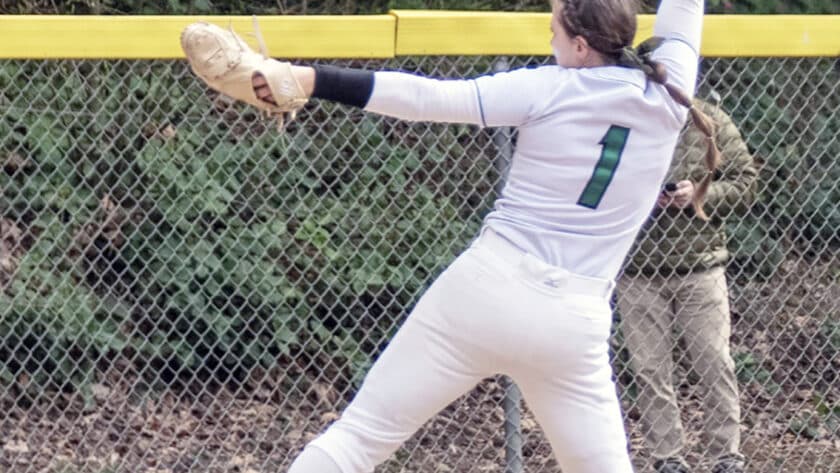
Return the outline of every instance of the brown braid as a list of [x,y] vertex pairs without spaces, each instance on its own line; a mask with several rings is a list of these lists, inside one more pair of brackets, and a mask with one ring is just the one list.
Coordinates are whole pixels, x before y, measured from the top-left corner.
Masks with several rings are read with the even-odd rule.
[[[695,189],[692,204],[696,214],[700,219],[709,220],[703,208],[704,200],[721,158],[715,142],[715,127],[713,121],[704,113],[695,107],[688,96],[681,89],[667,82],[667,72],[663,65],[651,59],[651,54],[662,42],[662,38],[652,38],[641,43],[637,50],[631,47],[636,32],[634,11],[630,12],[633,16],[622,21],[621,15],[629,15],[627,11],[618,11],[622,8],[627,8],[626,2],[617,8],[604,8],[603,1],[585,0],[560,0],[562,7],[559,12],[561,24],[570,36],[582,36],[592,48],[617,65],[638,69],[644,72],[648,79],[662,85],[676,102],[689,109],[694,124],[707,138],[707,150],[705,161],[708,172]],[[615,12],[615,17],[608,16]]]
[[697,216],[705,221],[709,219],[703,208],[704,200],[713,179],[715,171],[720,164],[721,158],[715,140],[715,126],[713,121],[703,112],[694,106],[690,98],[679,88],[667,82],[667,73],[663,65],[651,59],[651,53],[662,43],[662,38],[650,38],[639,45],[638,50],[628,47],[623,48],[618,64],[627,67],[637,68],[643,71],[649,79],[664,86],[668,93],[675,101],[689,110],[694,124],[707,138],[707,151],[705,157],[705,161],[708,171],[702,180],[696,186],[692,201],[692,205]]

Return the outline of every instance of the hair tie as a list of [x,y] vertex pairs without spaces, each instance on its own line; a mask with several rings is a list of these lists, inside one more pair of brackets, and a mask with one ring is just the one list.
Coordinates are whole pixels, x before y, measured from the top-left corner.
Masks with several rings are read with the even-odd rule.
[[645,67],[644,61],[640,58],[635,49],[629,46],[619,49],[619,55],[622,63],[627,66],[642,69]]
[[636,47],[634,51],[639,57],[648,58],[664,41],[664,37],[658,37],[654,36],[647,39],[643,41]]

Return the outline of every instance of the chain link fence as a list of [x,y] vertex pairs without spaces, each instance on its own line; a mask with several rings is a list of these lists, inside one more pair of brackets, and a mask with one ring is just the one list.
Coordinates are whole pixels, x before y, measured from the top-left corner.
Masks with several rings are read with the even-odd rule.
[[[469,126],[405,123],[314,100],[282,134],[255,112],[207,91],[180,61],[63,61],[7,61],[0,65],[0,443],[0,471],[20,473],[189,472],[282,472],[302,446],[332,421],[351,398],[368,368],[424,289],[476,234],[502,180],[514,130],[482,130]],[[739,127],[760,168],[755,203],[727,220],[732,259],[728,269],[732,327],[731,347],[740,393],[742,448],[752,472],[840,472],[840,259],[840,118],[840,65],[829,59],[704,59],[700,95],[718,99]],[[559,471],[537,424],[525,406],[509,452],[522,458],[505,459],[505,379],[489,379],[434,418],[377,471],[453,472],[458,471]],[[461,77],[545,62],[547,58],[406,57],[388,61],[341,61],[334,64],[415,71],[441,77]],[[637,471],[650,471],[651,446],[642,441],[640,419],[655,414],[638,409],[636,382],[622,334],[621,314],[616,313],[613,360]],[[675,385],[681,405],[689,462],[708,465],[708,444],[700,435],[704,408],[696,374],[677,348]]]

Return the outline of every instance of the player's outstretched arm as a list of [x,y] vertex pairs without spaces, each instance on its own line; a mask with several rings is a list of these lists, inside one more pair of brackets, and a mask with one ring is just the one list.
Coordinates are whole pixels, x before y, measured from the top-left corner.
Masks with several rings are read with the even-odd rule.
[[312,97],[335,101],[381,114],[414,121],[426,121],[483,124],[481,115],[476,82],[467,80],[437,80],[399,72],[374,72],[318,65],[312,67],[294,66],[289,63],[270,58],[263,45],[261,53],[257,53],[236,33],[205,22],[199,22],[187,26],[181,35],[181,44],[193,72],[211,88],[235,99],[240,100],[281,118],[286,114],[292,115]]
[[[482,121],[477,86],[473,80],[438,80],[407,73],[382,71],[376,72],[319,65],[314,67],[294,66],[293,72],[307,94],[312,97],[341,103],[361,108],[367,111],[411,121],[421,121],[459,123],[482,125]],[[266,80],[255,77],[254,86],[258,95],[265,100],[271,100],[271,93],[266,88]]]
[[383,71],[375,72],[319,65],[311,66],[297,66],[270,58],[264,48],[262,53],[255,52],[235,32],[207,23],[200,22],[188,26],[182,34],[181,43],[192,70],[211,88],[282,118],[287,114],[292,115],[312,97],[334,101],[361,108],[367,111],[406,120],[473,124],[481,126],[519,126],[533,113],[534,71],[522,70],[482,77],[475,80],[439,80],[408,73]]
[[[484,127],[505,126],[520,126],[533,116],[538,102],[537,98],[549,93],[556,75],[560,73],[558,68],[521,69],[463,80],[443,80],[424,77],[415,74],[389,71],[376,72],[319,65],[311,67],[293,66],[292,71],[308,97],[323,99],[361,108],[366,111],[411,121],[420,121],[473,124]],[[273,96],[268,83],[263,77],[255,76],[253,86],[259,98],[270,102]]]

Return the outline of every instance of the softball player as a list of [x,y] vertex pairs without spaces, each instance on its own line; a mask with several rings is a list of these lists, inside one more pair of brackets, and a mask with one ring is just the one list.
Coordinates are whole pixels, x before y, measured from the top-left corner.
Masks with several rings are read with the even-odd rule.
[[[309,445],[291,466],[290,473],[370,473],[434,414],[488,376],[503,373],[515,380],[551,443],[562,470],[567,473],[630,473],[632,469],[608,356],[611,315],[609,300],[617,273],[640,228],[654,206],[694,92],[703,16],[703,0],[662,0],[653,32],[664,40],[648,59],[640,59],[630,47],[636,31],[636,11],[629,0],[556,0],[552,7],[552,47],[558,65],[512,71],[470,80],[435,80],[398,72],[372,72],[317,66],[313,68],[266,63],[256,73],[244,100],[277,103],[278,92],[329,99],[405,120],[469,123],[484,127],[511,126],[518,128],[518,140],[506,186],[476,240],[429,288],[368,374],[360,390],[337,422]],[[185,50],[211,44],[185,33]],[[691,110],[696,122],[708,136],[712,132],[699,111]],[[716,159],[714,144],[710,138],[709,165]],[[700,197],[709,177],[697,187]],[[285,69],[295,80],[282,79]],[[209,52],[207,62],[219,55]]]

